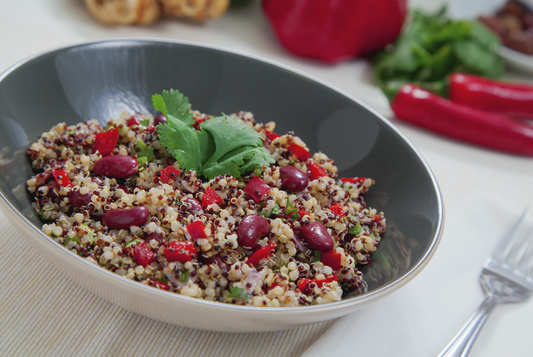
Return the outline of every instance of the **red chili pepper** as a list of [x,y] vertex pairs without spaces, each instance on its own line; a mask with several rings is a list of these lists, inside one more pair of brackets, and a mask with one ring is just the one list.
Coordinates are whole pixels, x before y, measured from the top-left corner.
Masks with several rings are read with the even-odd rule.
[[164,183],[170,184],[169,183],[173,181],[174,181],[180,172],[179,170],[172,166],[166,166],[165,168],[154,173],[154,181],[158,179],[159,180]]
[[333,276],[320,280],[307,279],[303,278],[299,280],[298,285],[299,290],[304,294],[308,294],[313,293],[313,292],[309,286],[312,283],[316,283],[317,287],[322,287],[324,284],[333,282],[334,281],[338,281],[338,279],[337,275],[333,275]]
[[355,57],[363,53],[375,52],[394,40],[400,32],[406,15],[407,7],[406,0],[374,0],[370,1],[354,0],[263,0],[262,5],[265,13],[272,26],[277,37],[281,43],[288,51],[301,56],[315,58],[330,62],[337,62]]
[[330,252],[328,253],[322,253],[321,256],[320,260],[323,264],[328,266],[332,268],[334,271],[338,271],[341,267],[342,255],[341,253],[334,252]]
[[341,203],[335,202],[337,203],[333,203],[330,207],[330,209],[335,216],[339,217],[343,217],[345,214],[344,209],[343,211],[343,206]]
[[451,101],[475,108],[487,111],[523,118],[533,118],[533,86],[525,84],[498,81],[478,76],[459,73],[453,73],[449,79],[449,93]]
[[170,286],[167,284],[163,282],[156,279],[152,279],[153,282],[155,287],[163,290],[170,290]]
[[203,222],[204,221],[199,220],[193,222],[186,226],[187,230],[191,236],[192,239],[208,238],[205,232],[205,226]]
[[154,256],[154,254],[152,250],[149,245],[147,245],[144,241],[140,241],[142,242],[136,244],[134,248],[134,260],[136,264],[141,265],[145,267],[151,264],[153,260]]
[[260,248],[250,255],[246,261],[246,265],[247,264],[254,267],[262,261],[262,260],[267,259],[274,255],[274,252],[273,252],[276,248],[276,243],[272,242],[270,243],[269,243],[265,246]]
[[282,137],[278,134],[274,133],[269,133],[268,135],[267,133],[267,138],[272,141],[277,138]]
[[258,176],[254,176],[243,189],[257,204],[270,190],[272,188],[269,186],[262,180]]
[[210,187],[208,187],[202,197],[202,202],[201,202],[203,207],[206,208],[210,205],[214,204],[218,204],[218,205],[224,202],[224,200]]
[[52,173],[56,182],[57,183],[59,187],[73,187],[73,185],[65,170],[63,169],[59,169],[57,170],[53,170]]
[[462,105],[437,96],[414,85],[408,84],[402,86],[392,103],[392,109],[398,118],[441,134],[482,146],[518,154],[533,156],[533,132],[532,127],[521,122],[502,115],[483,111]]
[[197,252],[196,248],[192,242],[186,241],[173,241],[169,243],[169,247],[164,250],[164,254],[168,262],[172,262],[176,261],[183,262],[192,261],[196,256]]
[[313,161],[311,160],[308,165],[309,169],[309,175],[311,180],[314,180],[319,178],[320,177],[324,177],[329,176],[324,168]]
[[292,144],[287,147],[288,151],[289,150],[294,154],[302,161],[306,161],[310,156],[311,155],[309,151],[305,150],[304,148],[299,145],[296,144]]
[[98,133],[95,138],[95,141],[93,147],[93,153],[99,152],[103,156],[110,155],[113,151],[117,143],[119,135],[119,131],[116,127],[115,129],[111,129],[105,132]]

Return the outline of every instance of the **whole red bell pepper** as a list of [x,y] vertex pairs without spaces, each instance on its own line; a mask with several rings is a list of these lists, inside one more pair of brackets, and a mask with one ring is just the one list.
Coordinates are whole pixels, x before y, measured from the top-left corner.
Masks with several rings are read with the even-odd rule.
[[441,134],[478,145],[517,154],[533,156],[533,128],[529,125],[502,115],[484,111],[453,102],[411,84],[407,84],[402,86],[392,102],[392,108],[397,117],[405,121]]
[[494,80],[474,75],[459,73],[454,73],[449,78],[449,90],[450,100],[472,107],[488,111],[516,117],[533,119],[533,86],[527,84],[506,82]]
[[399,34],[405,19],[407,8],[406,0],[311,0],[263,0],[262,4],[264,12],[271,24],[278,39],[288,51],[301,56],[314,58],[333,63],[356,57],[362,54],[372,53],[378,51],[394,40]]

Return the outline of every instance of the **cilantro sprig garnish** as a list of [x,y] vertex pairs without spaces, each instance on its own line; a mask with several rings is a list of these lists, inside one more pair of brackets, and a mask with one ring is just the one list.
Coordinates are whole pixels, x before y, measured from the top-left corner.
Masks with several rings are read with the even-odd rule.
[[227,294],[226,297],[231,297],[246,300],[252,297],[251,296],[251,295],[245,292],[244,288],[238,287],[230,287],[230,293]]
[[197,176],[203,176],[211,179],[219,175],[229,174],[237,178],[251,171],[264,165],[268,166],[276,162],[267,149],[262,146],[262,137],[256,130],[242,122],[225,115],[213,118],[200,124],[200,131],[190,127],[194,122],[192,115],[189,111],[190,105],[187,98],[177,91],[172,90],[161,95],[154,95],[152,99],[155,107],[167,116],[167,123],[157,125],[161,143],[179,163],[182,169],[196,171]]

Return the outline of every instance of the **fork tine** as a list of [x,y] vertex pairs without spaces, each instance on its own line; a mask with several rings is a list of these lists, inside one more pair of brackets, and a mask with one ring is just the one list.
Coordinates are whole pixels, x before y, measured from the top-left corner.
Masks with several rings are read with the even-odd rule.
[[[503,241],[497,248],[493,255],[497,259],[502,263],[508,266],[515,266],[523,256],[526,249],[530,241],[527,238],[533,234],[532,230],[533,228],[533,206],[525,210],[516,225],[510,238]],[[527,246],[523,246],[525,242]]]
[[524,235],[521,245],[517,245],[517,250],[515,255],[508,264],[511,266],[515,266],[519,271],[521,267],[526,269],[527,264],[531,257],[532,251],[533,246],[532,242],[533,234],[533,221],[532,224]]

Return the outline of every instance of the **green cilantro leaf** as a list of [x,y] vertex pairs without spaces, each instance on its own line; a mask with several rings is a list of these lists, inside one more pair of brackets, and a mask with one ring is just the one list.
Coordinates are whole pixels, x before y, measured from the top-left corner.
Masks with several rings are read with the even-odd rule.
[[186,125],[191,126],[194,124],[193,114],[189,110],[191,106],[189,102],[187,97],[183,97],[185,96],[177,90],[170,89],[170,91],[164,90],[161,95],[155,93],[152,97],[152,102],[156,110],[160,111],[164,115],[168,118],[169,114],[170,115],[186,124]]
[[453,46],[454,53],[457,57],[470,73],[476,73],[484,76],[497,78],[503,74],[503,60],[495,54],[488,53],[482,45],[475,41],[471,40],[466,40],[454,43]]
[[275,203],[274,208],[272,210],[272,214],[274,215],[278,215],[282,213],[282,212],[278,203]]
[[160,138],[161,144],[167,148],[167,149],[180,164],[180,166],[186,170],[191,170],[196,171],[198,175],[202,175],[201,152],[200,145],[198,137],[195,132],[188,127],[185,123],[175,118],[170,113],[167,117],[167,124],[158,124],[157,128]]
[[236,287],[230,287],[230,293],[227,294],[226,297],[232,297],[245,300],[251,298],[251,295],[245,292],[244,288]]

